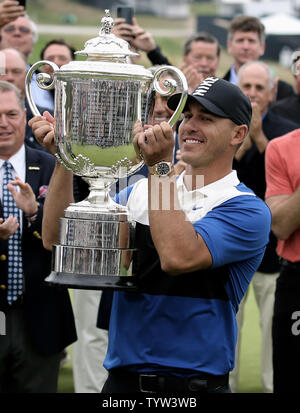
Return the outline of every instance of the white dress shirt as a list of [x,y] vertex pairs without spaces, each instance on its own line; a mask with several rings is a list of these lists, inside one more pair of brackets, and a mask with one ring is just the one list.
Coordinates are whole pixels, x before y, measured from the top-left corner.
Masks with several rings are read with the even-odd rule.
[[[13,168],[12,175],[13,173],[13,177],[18,176],[24,183],[25,181],[25,172],[26,168],[25,155],[25,147],[23,144],[22,146],[17,153],[15,153],[12,157],[7,160],[7,162],[10,162]],[[0,158],[0,198],[2,202],[3,182],[4,167],[3,167],[5,160]],[[22,228],[22,212],[23,211],[19,210],[19,215],[20,231]],[[16,187],[16,190],[19,190],[19,187]]]

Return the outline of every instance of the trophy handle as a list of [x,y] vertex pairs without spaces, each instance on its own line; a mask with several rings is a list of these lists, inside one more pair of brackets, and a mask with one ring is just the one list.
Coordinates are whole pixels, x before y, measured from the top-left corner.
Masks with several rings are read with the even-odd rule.
[[[42,116],[37,108],[37,107],[32,98],[31,83],[32,77],[35,71],[41,66],[46,64],[51,66],[54,71],[58,71],[59,67],[54,63],[50,61],[44,60],[36,63],[32,65],[26,76],[25,83],[25,87],[26,95],[28,102],[30,108],[34,116]],[[54,81],[49,74],[45,73],[38,73],[36,77],[36,81],[39,87],[45,90],[49,90],[54,88]]]
[[[42,116],[39,111],[32,97],[31,84],[32,78],[35,71],[41,66],[46,64],[52,67],[53,71],[58,71],[59,67],[54,63],[46,60],[42,60],[32,65],[26,76],[25,83],[25,87],[26,95],[28,102],[30,108],[34,116]],[[50,75],[46,73],[38,73],[36,77],[36,81],[39,87],[44,90],[49,90],[53,89],[55,85],[54,81]],[[72,170],[71,166],[66,158],[62,153],[57,142],[56,143],[56,153],[55,155],[58,161],[68,170]]]
[[177,107],[172,116],[168,122],[172,128],[174,126],[180,117],[186,102],[188,93],[188,86],[187,81],[185,76],[181,70],[173,66],[163,66],[155,71],[154,76],[154,88],[160,95],[164,96],[168,96],[175,92],[178,86],[176,80],[171,78],[164,80],[163,84],[166,89],[162,89],[159,83],[159,79],[163,72],[174,72],[179,78],[181,83],[182,91],[181,98]]

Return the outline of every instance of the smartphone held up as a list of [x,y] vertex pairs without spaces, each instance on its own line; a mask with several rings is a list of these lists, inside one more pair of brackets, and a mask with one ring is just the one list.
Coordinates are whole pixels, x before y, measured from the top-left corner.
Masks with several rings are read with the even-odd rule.
[[134,9],[133,7],[125,6],[117,6],[117,17],[122,18],[124,18],[126,23],[132,25],[132,19],[134,16]]

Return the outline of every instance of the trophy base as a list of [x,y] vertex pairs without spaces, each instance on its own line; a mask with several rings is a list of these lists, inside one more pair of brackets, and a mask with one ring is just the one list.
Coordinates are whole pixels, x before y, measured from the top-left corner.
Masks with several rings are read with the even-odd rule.
[[67,208],[64,213],[64,217],[60,219],[60,227],[59,244],[53,246],[51,274],[44,280],[48,283],[64,286],[68,288],[92,290],[112,289],[116,290],[135,291],[135,278],[132,272],[131,260],[135,250],[135,222],[130,220],[127,210],[123,207],[114,212],[106,210],[96,204],[92,207],[83,202],[79,206],[75,204]]
[[55,286],[61,286],[69,288],[77,289],[92,290],[97,290],[112,289],[116,291],[137,292],[137,287],[134,283],[132,277],[124,276],[92,276],[81,274],[68,273],[58,272],[52,271],[50,275],[45,279],[46,282]]

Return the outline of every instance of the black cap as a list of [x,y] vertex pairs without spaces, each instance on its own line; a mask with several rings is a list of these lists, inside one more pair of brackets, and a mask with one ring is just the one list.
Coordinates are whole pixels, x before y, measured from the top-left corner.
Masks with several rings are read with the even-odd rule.
[[[190,95],[189,93],[183,112],[187,109],[188,105],[191,101],[195,101],[199,103],[212,114],[222,117],[231,119],[235,124],[240,125],[245,124],[249,127],[251,121],[252,111],[250,100],[240,89],[239,87],[223,79],[215,77],[210,77],[202,81],[196,89]],[[175,110],[180,100],[181,94],[176,94],[169,97],[167,104],[170,109]]]

